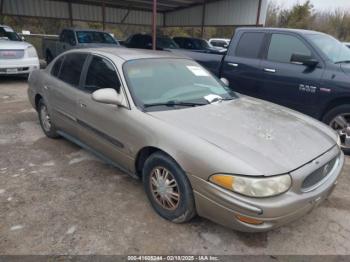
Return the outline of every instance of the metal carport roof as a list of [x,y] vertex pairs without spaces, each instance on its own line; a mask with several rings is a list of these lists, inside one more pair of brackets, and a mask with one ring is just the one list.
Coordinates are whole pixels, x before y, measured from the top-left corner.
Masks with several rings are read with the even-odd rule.
[[164,27],[182,26],[183,27],[202,27],[202,31],[205,26],[238,26],[261,25],[265,23],[267,6],[267,0],[0,0],[0,17],[3,15],[29,17],[34,17],[60,19],[64,19],[69,20],[72,25],[74,20],[84,21],[101,22],[104,28],[106,23],[117,24],[140,25],[151,25],[155,35],[157,26]]

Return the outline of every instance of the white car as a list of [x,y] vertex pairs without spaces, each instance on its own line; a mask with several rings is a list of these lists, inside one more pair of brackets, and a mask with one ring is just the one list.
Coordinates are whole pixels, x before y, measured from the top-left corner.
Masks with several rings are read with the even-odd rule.
[[213,38],[209,40],[209,42],[212,46],[216,47],[227,48],[229,46],[231,39],[219,38]]
[[27,75],[33,71],[40,68],[39,61],[36,49],[30,44],[22,40],[22,39],[13,29],[8,26],[0,25],[0,75]]

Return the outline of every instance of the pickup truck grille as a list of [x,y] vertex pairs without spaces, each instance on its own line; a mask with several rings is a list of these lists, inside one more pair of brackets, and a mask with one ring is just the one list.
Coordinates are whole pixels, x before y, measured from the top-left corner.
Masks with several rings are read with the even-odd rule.
[[24,50],[0,50],[0,59],[20,59],[24,57]]
[[313,172],[308,176],[307,176],[303,182],[302,187],[302,189],[306,190],[316,185],[326,178],[330,174],[334,167],[337,162],[338,158],[339,157],[336,157],[330,161],[326,164],[319,168]]

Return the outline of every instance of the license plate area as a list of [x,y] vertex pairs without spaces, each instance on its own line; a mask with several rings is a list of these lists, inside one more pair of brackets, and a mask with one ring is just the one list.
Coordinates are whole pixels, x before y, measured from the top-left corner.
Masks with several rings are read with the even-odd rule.
[[6,72],[9,73],[17,73],[18,71],[18,69],[16,68],[10,68],[6,69]]

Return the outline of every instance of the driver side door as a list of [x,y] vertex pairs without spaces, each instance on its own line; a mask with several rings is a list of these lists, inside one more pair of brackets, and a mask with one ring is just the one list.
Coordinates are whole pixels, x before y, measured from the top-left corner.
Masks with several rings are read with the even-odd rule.
[[[318,110],[317,106],[320,81],[324,70],[321,60],[312,50],[304,40],[297,35],[282,33],[271,33],[267,51],[264,58],[261,63],[264,81],[261,91],[261,98],[273,102],[302,112],[307,114],[312,115]],[[309,67],[305,65],[293,63],[291,60],[293,54],[304,55],[304,56],[314,58],[320,62],[316,67]]]
[[117,70],[112,61],[104,57],[97,55],[91,55],[86,65],[77,102],[78,118],[78,124],[80,127],[80,138],[84,144],[100,154],[107,160],[111,161],[119,167],[130,172],[133,164],[133,159],[130,155],[130,141],[134,141],[129,129],[130,125],[130,115],[131,111],[129,107],[125,107],[114,105],[98,103],[92,99],[92,93],[97,90],[105,88],[113,88],[126,99],[126,97]]

